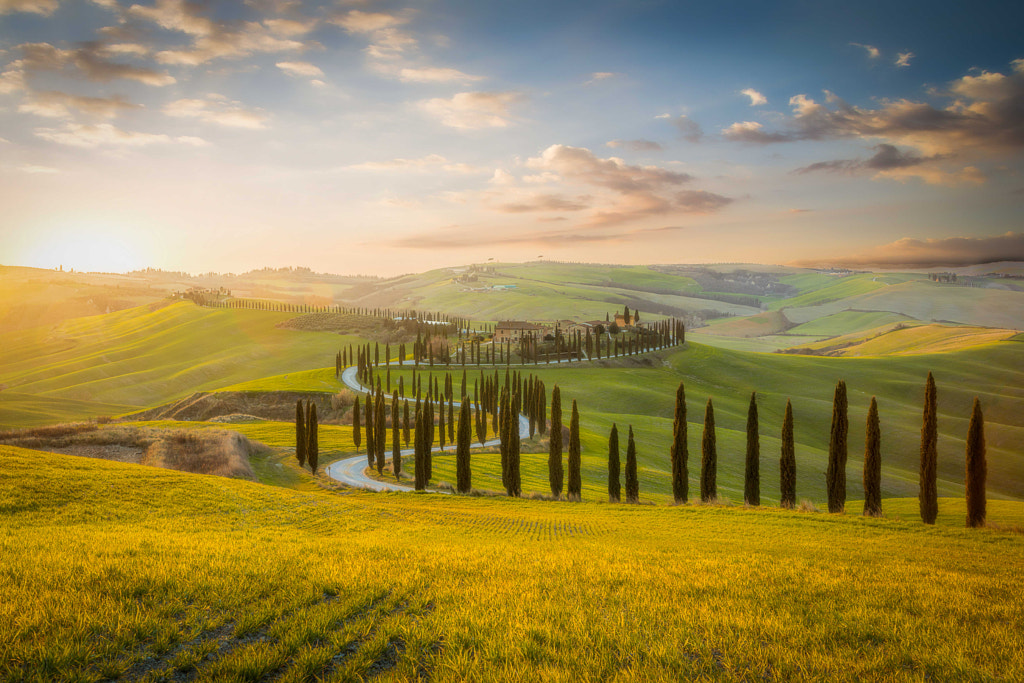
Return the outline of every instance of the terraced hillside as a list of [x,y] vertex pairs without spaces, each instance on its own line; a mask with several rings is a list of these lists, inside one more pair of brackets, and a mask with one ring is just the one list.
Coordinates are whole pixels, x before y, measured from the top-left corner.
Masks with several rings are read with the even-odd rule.
[[[1007,529],[964,530],[962,501],[942,499],[938,527],[890,519],[699,506],[665,507],[559,503],[428,495],[300,492],[241,481],[0,447],[0,552],[6,560],[0,581],[0,679],[15,681],[141,681],[564,680],[628,679],[1017,680],[1024,676],[1021,640],[1024,624],[1018,578],[1024,569],[1023,536]],[[1022,503],[991,502],[990,517],[1018,527],[1024,522]],[[889,512],[913,518],[917,501],[885,500]]]

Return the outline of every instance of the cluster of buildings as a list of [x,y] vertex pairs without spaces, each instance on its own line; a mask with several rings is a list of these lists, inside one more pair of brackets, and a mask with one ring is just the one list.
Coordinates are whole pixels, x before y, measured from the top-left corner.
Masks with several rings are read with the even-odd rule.
[[545,321],[532,322],[508,320],[497,322],[494,329],[493,338],[495,342],[518,342],[522,339],[532,337],[543,339],[549,336],[554,337],[557,332],[563,336],[573,336],[578,333],[584,336],[588,333],[595,334],[608,333],[613,323],[621,330],[638,328],[642,326],[639,313],[630,313],[628,316],[622,313],[617,313],[613,320],[597,320],[580,322],[569,320]]

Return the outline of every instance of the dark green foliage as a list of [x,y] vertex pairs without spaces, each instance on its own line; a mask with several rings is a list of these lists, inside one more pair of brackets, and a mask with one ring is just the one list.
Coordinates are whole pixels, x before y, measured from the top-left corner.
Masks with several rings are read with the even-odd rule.
[[845,382],[841,380],[837,383],[834,396],[833,411],[829,447],[829,457],[826,478],[829,513],[841,513],[845,511],[846,489],[846,467],[848,451],[847,447],[848,435],[848,416],[847,393]]
[[454,409],[454,400],[452,396],[449,397],[448,412],[448,435],[450,444],[455,442],[455,432]]
[[432,478],[432,454],[433,450],[435,425],[434,420],[434,403],[428,398],[424,405],[425,412],[424,419],[425,445],[424,443],[424,470],[425,482],[428,483]]
[[633,431],[630,425],[627,448],[625,471],[625,481],[626,503],[639,503],[639,485],[637,467],[637,457]]
[[676,395],[675,413],[673,425],[673,439],[670,452],[672,472],[672,484],[675,503],[686,503],[688,499],[689,488],[688,483],[688,458],[686,405],[684,383],[680,382]]
[[396,389],[392,396],[391,416],[392,418],[392,455],[393,471],[397,481],[400,481],[401,465],[401,440],[400,436],[401,424],[399,417],[399,406],[398,393]]
[[403,410],[403,441],[407,449],[410,442],[410,414],[409,401],[404,401]]
[[414,486],[416,490],[424,490],[427,482],[426,473],[426,465],[424,452],[426,443],[425,412],[422,407],[416,410],[415,419],[414,458]]
[[985,525],[986,517],[986,478],[987,474],[986,451],[986,445],[984,433],[984,421],[979,399],[975,398],[969,425],[966,446],[966,494],[967,510],[966,523],[968,527],[981,527]]
[[744,500],[747,505],[760,506],[760,472],[759,429],[756,392],[751,394],[746,427],[746,446],[744,492]]
[[469,493],[471,488],[470,452],[471,432],[471,413],[469,401],[463,400],[460,410],[459,420],[456,443],[457,492],[462,493]]
[[609,501],[615,503],[620,501],[621,492],[620,489],[620,468],[619,441],[616,423],[612,424],[609,439],[609,457],[608,466],[609,470],[608,479],[608,483]]
[[510,400],[508,391],[503,389],[501,393],[501,397],[499,401],[499,444],[500,458],[502,470],[502,484],[504,488],[509,489],[509,458],[510,436]]
[[716,482],[717,470],[717,451],[713,404],[710,397],[707,402],[702,439],[701,486],[701,501],[706,502],[714,500],[717,496],[717,486]]
[[780,479],[780,504],[782,508],[791,509],[796,505],[796,470],[794,437],[793,416],[791,403],[788,399],[781,434]]
[[301,467],[304,466],[307,456],[307,447],[306,442],[307,432],[305,423],[304,410],[302,401],[298,400],[296,406],[296,417],[295,421],[296,427],[296,457]]
[[922,521],[927,524],[934,524],[938,514],[937,471],[937,391],[933,376],[929,373],[926,383],[924,408],[920,450],[919,489],[919,507]]
[[367,395],[365,415],[365,436],[368,466],[373,467],[375,462],[375,456],[376,452],[375,443],[375,430],[374,426],[375,408],[372,394]]
[[568,470],[567,493],[570,500],[581,500],[581,452],[579,432],[579,414],[575,398],[572,404],[572,410],[570,422],[570,432],[568,450]]
[[318,466],[318,424],[316,404],[311,400],[309,403],[309,413],[307,419],[307,428],[306,453],[311,472],[316,475]]
[[355,399],[353,409],[353,428],[352,433],[354,446],[357,454],[361,443],[361,433],[360,410],[360,401],[358,395]]
[[445,412],[445,407],[443,402],[439,403],[438,422],[438,428],[439,446],[443,451],[446,441]]
[[562,443],[562,424],[560,390],[556,384],[552,391],[549,450],[549,482],[552,495],[557,498],[561,496],[563,484]]
[[881,493],[881,474],[880,427],[876,397],[872,397],[867,419],[865,449],[863,482],[864,486],[864,508],[863,515],[868,516],[882,516]]
[[386,434],[385,402],[383,393],[378,393],[375,402],[375,425],[376,429],[375,442],[376,451],[375,456],[375,463],[378,475],[382,475],[385,462]]
[[521,479],[520,464],[521,460],[519,422],[520,400],[517,392],[510,400],[508,436],[509,436],[508,461],[508,468],[509,472],[507,490],[508,495],[518,497],[521,493]]

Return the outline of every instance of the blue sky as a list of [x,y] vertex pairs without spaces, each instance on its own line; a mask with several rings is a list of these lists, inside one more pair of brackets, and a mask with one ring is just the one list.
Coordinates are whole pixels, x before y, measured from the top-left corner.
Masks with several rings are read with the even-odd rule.
[[1022,154],[1024,143],[1024,11],[1019,3],[875,2],[302,2],[286,0],[210,3],[97,0],[0,0],[0,263],[116,270],[153,265],[174,270],[236,272],[263,266],[304,265],[323,271],[391,274],[494,258],[643,263],[728,261],[932,264],[1004,257],[1024,260]]

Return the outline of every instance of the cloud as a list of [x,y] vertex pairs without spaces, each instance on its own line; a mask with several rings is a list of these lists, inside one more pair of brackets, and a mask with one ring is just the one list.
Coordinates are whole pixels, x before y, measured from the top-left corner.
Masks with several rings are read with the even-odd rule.
[[69,123],[61,128],[41,128],[35,130],[35,135],[45,140],[63,145],[86,148],[94,148],[102,146],[113,147],[138,147],[176,142],[185,142],[185,140],[176,139],[164,134],[154,134],[122,130],[110,124],[87,125],[75,123]]
[[17,168],[22,172],[30,174],[55,174],[60,172],[59,169],[52,167],[37,165],[24,165]]
[[607,146],[613,148],[623,148],[632,151],[660,151],[663,149],[662,145],[656,142],[644,139],[638,139],[634,140],[612,140],[606,143]]
[[330,21],[340,26],[350,33],[360,33],[371,34],[407,23],[408,19],[406,16],[384,13],[363,12],[358,10],[352,10],[340,16],[334,18]]
[[266,115],[261,112],[243,109],[241,104],[216,94],[211,94],[205,99],[179,99],[164,106],[163,112],[169,116],[183,118],[196,118],[204,122],[213,123],[224,126],[248,129],[261,129],[266,127]]
[[399,79],[403,82],[431,83],[454,82],[460,82],[467,83],[482,80],[482,77],[469,74],[451,68],[429,67],[403,67],[398,70]]
[[313,78],[314,77],[323,76],[323,71],[318,67],[308,62],[297,61],[276,62],[276,66],[287,74],[292,76]]
[[908,51],[899,53],[894,63],[898,67],[910,67],[910,60],[915,57],[915,53]]
[[584,196],[574,199],[559,195],[545,194],[536,194],[521,201],[505,203],[498,206],[497,210],[504,213],[549,212],[580,211],[590,208],[589,197]]
[[437,119],[444,125],[459,129],[503,128],[509,126],[512,122],[510,111],[511,107],[525,99],[521,92],[507,91],[505,92],[466,92],[458,93],[450,98],[436,98],[422,101],[418,103],[420,109]]
[[667,118],[678,129],[681,138],[689,142],[695,143],[701,140],[703,136],[702,128],[694,121],[685,115],[681,115],[673,119],[667,115],[660,115],[655,118]]
[[877,108],[863,108],[848,104],[828,91],[823,104],[801,93],[789,99],[793,114],[784,120],[782,130],[768,133],[756,122],[735,123],[722,132],[727,139],[764,144],[803,140],[822,140],[848,138],[876,139],[889,144],[912,147],[925,155],[945,155],[951,158],[1005,153],[1024,146],[1024,60],[1012,61],[1010,74],[983,72],[977,75],[967,75],[951,83],[947,91],[939,94],[951,101],[944,107],[905,99],[883,100]]
[[880,57],[880,50],[876,47],[870,45],[853,42],[852,41],[849,45],[862,48],[866,51],[867,55],[870,59],[876,59]]
[[767,104],[767,99],[763,94],[752,88],[747,88],[739,92],[744,95],[750,98],[750,106],[758,106]]
[[105,47],[99,43],[88,43],[78,48],[66,50],[57,48],[48,43],[28,43],[17,46],[24,57],[9,64],[0,78],[0,91],[10,92],[14,87],[25,87],[26,77],[36,72],[58,72],[68,68],[76,68],[89,80],[103,82],[121,79],[130,80],[157,87],[173,84],[177,80],[165,72],[109,60],[105,54]]
[[911,238],[905,238],[851,256],[816,261],[812,263],[828,263],[837,265],[877,266],[888,267],[940,267],[962,266],[1003,261],[1024,261],[1024,233],[1008,232],[1002,235],[986,237],[959,237],[923,240]]
[[398,158],[377,162],[368,162],[347,166],[346,168],[352,170],[375,171],[401,171],[399,172],[433,170],[440,169],[455,173],[475,173],[482,172],[480,168],[468,164],[457,162],[451,162],[442,155],[432,154],[423,157],[414,159]]
[[590,75],[589,79],[583,85],[591,85],[614,78],[622,74],[620,74],[613,72],[595,72]]
[[59,0],[0,0],[0,15],[19,12],[24,13],[32,13],[46,16],[50,16],[57,8],[59,4]]
[[[486,246],[535,246],[556,248],[591,243],[631,243],[638,239],[663,239],[668,235],[684,232],[686,228],[679,226],[666,226],[655,228],[644,228],[615,232],[572,229],[542,232],[527,232],[520,234],[497,236],[474,229],[450,228],[446,230],[435,230],[408,236],[393,240],[390,244],[397,247],[430,250],[445,250]],[[538,222],[550,222],[561,218],[550,219],[540,218]]]
[[836,172],[852,174],[864,171],[873,173],[875,178],[904,179],[919,178],[930,184],[941,185],[979,184],[985,181],[985,177],[976,167],[970,166],[955,170],[942,169],[938,164],[948,159],[943,155],[923,156],[907,151],[903,151],[892,145],[884,143],[874,146],[875,154],[867,160],[857,159],[850,159],[819,162],[794,170],[793,173],[802,174],[817,172]]
[[303,50],[307,47],[304,43],[290,38],[313,29],[314,23],[295,20],[284,21],[272,20],[268,23],[250,22],[224,22],[216,21],[203,14],[208,5],[178,0],[158,0],[154,6],[132,5],[126,12],[132,17],[154,23],[169,31],[185,34],[191,38],[189,47],[160,51],[156,56],[159,63],[190,66],[197,66],[216,59],[226,59],[244,57],[256,53],[271,53]]
[[72,110],[76,110],[82,113],[99,118],[114,118],[124,111],[141,108],[141,105],[130,103],[119,97],[107,98],[92,97],[75,95],[57,91],[33,91],[26,98],[19,107],[20,112],[53,118],[66,118],[72,116]]

